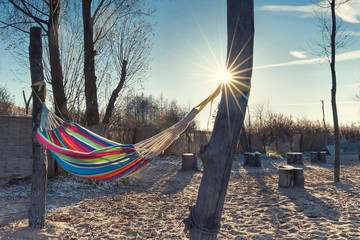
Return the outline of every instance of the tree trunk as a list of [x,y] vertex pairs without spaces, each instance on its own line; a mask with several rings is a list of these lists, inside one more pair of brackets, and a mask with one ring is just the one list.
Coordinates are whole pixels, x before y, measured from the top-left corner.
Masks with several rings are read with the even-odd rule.
[[116,100],[117,100],[119,92],[120,92],[123,87],[126,77],[127,66],[127,62],[125,59],[122,63],[121,77],[118,85],[113,91],[108,104],[103,121],[104,126],[105,125],[109,125],[112,114]]
[[334,128],[334,146],[335,150],[334,169],[334,182],[339,182],[340,180],[340,139],[338,119],[337,109],[336,102],[336,82],[335,61],[336,33],[336,25],[335,4],[335,0],[331,0],[331,5],[332,31],[331,34],[331,59],[330,66],[332,79],[331,100],[333,116]]
[[[33,97],[33,106],[32,119],[33,123],[32,134],[32,157],[33,161],[31,185],[31,194],[29,212],[29,227],[43,228],[45,221],[46,189],[47,177],[47,163],[46,154],[42,146],[35,136],[36,131],[40,124],[42,107],[42,103],[39,100],[44,101],[44,87],[41,88],[34,85],[32,93],[38,95]],[[44,80],[42,60],[42,51],[41,28],[37,27],[32,27],[30,30],[30,37],[29,56],[30,62],[31,80],[33,85],[38,82],[43,82]]]
[[94,49],[93,36],[93,21],[91,15],[91,8],[92,0],[82,0],[83,25],[84,33],[84,69],[85,85],[85,89],[86,107],[85,120],[88,126],[95,125],[99,124],[99,116],[97,96],[97,91],[95,69],[95,57],[96,53]]
[[51,77],[51,82],[54,99],[55,109],[56,114],[64,119],[68,119],[67,100],[65,94],[64,86],[63,81],[63,76],[60,58],[59,43],[58,34],[59,24],[60,4],[59,0],[50,1],[50,13],[48,29],[48,42],[50,59]]
[[[202,150],[200,156],[204,165],[204,171],[198,194],[196,205],[191,209],[190,217],[185,222],[190,229],[190,239],[202,240],[205,239],[216,239],[220,226],[220,221],[230,174],[235,153],[237,142],[245,115],[247,103],[247,99],[235,89],[235,87],[248,96],[249,88],[246,91],[244,85],[250,86],[250,82],[252,71],[253,39],[254,27],[254,11],[253,0],[227,0],[228,58],[227,67],[234,71],[234,76],[232,82],[235,85],[226,84],[225,83],[219,108],[214,125],[212,136],[209,142]],[[241,82],[235,79],[241,79]],[[235,96],[230,93],[234,92]]]
[[327,132],[327,128],[325,118],[324,102],[324,100],[321,100],[322,106],[322,111],[323,119],[323,123],[325,131],[326,132]]

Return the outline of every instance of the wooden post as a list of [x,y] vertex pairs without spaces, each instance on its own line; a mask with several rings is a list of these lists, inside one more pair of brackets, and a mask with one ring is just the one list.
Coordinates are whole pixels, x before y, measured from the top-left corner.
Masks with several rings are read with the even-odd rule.
[[302,155],[302,153],[294,152],[290,152],[288,153],[287,154],[287,164],[291,165],[292,164],[303,164]]
[[320,151],[322,152],[311,152],[311,163],[315,163],[319,162],[326,163],[326,152],[324,151]]
[[[32,134],[32,156],[33,162],[31,184],[31,192],[29,212],[29,226],[36,228],[43,228],[45,223],[46,188],[47,178],[47,162],[45,150],[35,136],[36,131],[40,124],[42,108],[42,104],[39,100],[44,101],[44,90],[45,86],[40,87],[38,86],[33,86],[33,106],[32,119],[33,123]],[[30,38],[29,55],[32,86],[36,83],[44,81],[42,58],[42,45],[41,28],[37,27],[32,27],[30,30]]]
[[196,155],[195,155],[191,153],[186,153],[182,154],[182,167],[180,171],[185,171],[192,170],[199,171],[197,164],[197,159]]
[[293,188],[295,185],[295,173],[293,170],[293,168],[283,167],[281,168],[279,168],[279,187],[286,188]]
[[324,163],[326,163],[326,152],[324,151],[322,151],[318,153],[318,161]]
[[296,187],[300,188],[304,188],[304,180],[303,169],[301,168],[296,168],[292,166],[287,165],[285,166],[279,167],[279,187],[284,188],[292,188]]
[[311,152],[310,155],[311,159],[311,163],[315,163],[318,162],[318,152]]
[[244,153],[244,166],[248,165],[249,166],[257,167],[261,167],[261,154],[259,152],[251,153],[248,152]]
[[[200,157],[203,161],[204,167],[203,175],[199,189],[197,201],[195,206],[191,208],[191,212],[189,218],[184,220],[187,229],[190,229],[190,239],[201,240],[215,240],[220,229],[220,222],[227,188],[241,127],[243,124],[250,88],[250,81],[252,73],[253,40],[254,30],[254,5],[253,0],[227,0],[228,58],[228,62],[227,66],[236,73],[232,80],[232,84],[223,84],[223,89],[220,104],[215,121],[212,136],[208,144],[200,150]],[[228,93],[234,93],[234,95]]]

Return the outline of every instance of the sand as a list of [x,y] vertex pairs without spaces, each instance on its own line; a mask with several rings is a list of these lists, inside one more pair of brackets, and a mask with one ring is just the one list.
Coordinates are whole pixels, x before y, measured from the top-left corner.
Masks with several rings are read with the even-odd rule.
[[[142,171],[132,176],[125,182],[98,183],[69,177],[65,177],[55,180],[49,180],[48,184],[46,226],[41,231],[27,228],[27,214],[30,186],[29,181],[21,181],[0,187],[0,239],[187,239],[182,221],[189,213],[189,207],[195,204],[202,173],[193,171],[184,172],[178,171],[181,167],[181,158],[172,156],[165,156],[157,159]],[[283,159],[262,155],[262,168],[242,167],[243,157],[238,155],[234,162],[223,213],[222,226],[217,239],[360,239],[360,194],[360,162],[354,154],[350,153],[342,156],[341,175],[341,183],[333,184],[332,156],[328,156],[326,164],[310,164],[309,154],[304,155],[305,163],[304,167],[305,189],[278,189],[278,166],[286,164]]]

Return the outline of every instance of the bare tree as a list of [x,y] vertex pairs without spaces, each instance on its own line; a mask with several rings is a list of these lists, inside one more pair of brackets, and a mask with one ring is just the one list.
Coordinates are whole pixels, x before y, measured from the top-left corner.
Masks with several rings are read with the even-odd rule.
[[54,99],[55,110],[58,115],[68,118],[67,102],[66,100],[63,82],[63,77],[60,58],[59,41],[58,36],[60,12],[61,12],[61,1],[59,0],[48,1],[42,0],[29,1],[23,0],[10,0],[1,2],[0,21],[0,26],[3,36],[6,36],[12,45],[22,45],[24,37],[24,34],[29,34],[29,28],[33,26],[39,26],[46,34],[48,42],[50,64],[51,82]]
[[[136,0],[127,1],[123,0],[116,0],[108,1],[100,0],[96,2],[91,0],[82,0],[82,9],[84,38],[84,67],[85,87],[86,107],[85,120],[88,125],[94,125],[98,124],[100,119],[98,103],[97,79],[95,69],[96,60],[95,59],[96,55],[100,55],[102,51],[106,51],[107,45],[103,43],[107,36],[115,30],[115,26],[120,26],[119,23],[122,18],[126,16],[137,14],[137,12],[133,12],[135,5],[140,2]],[[120,65],[124,65],[125,61],[122,61]],[[98,50],[95,50],[95,46],[97,46]],[[124,69],[126,72],[126,67]]]
[[11,114],[11,106],[15,104],[14,103],[13,100],[6,87],[7,86],[0,86],[0,115],[7,115]]
[[221,101],[214,125],[212,136],[209,142],[201,151],[200,156],[204,164],[204,170],[196,204],[191,210],[190,218],[185,221],[191,227],[190,234],[190,239],[216,239],[220,226],[220,221],[224,203],[227,188],[240,130],[243,124],[247,103],[247,99],[243,94],[249,91],[252,69],[253,44],[254,24],[254,5],[252,0],[227,0],[228,55],[227,67],[233,72],[233,80],[228,84],[224,85]]
[[32,94],[30,94],[30,96],[27,100],[24,89],[23,92],[23,98],[25,105],[25,114],[27,115],[29,111],[29,108],[30,102],[32,98]]
[[327,131],[327,128],[325,118],[325,111],[324,104],[324,100],[320,100],[322,105],[322,109],[323,123],[325,131]]
[[256,105],[254,109],[255,114],[255,118],[256,120],[254,126],[254,131],[259,135],[263,149],[262,150],[263,153],[266,153],[266,147],[269,143],[270,141],[270,137],[271,129],[269,125],[268,117],[270,114],[269,105],[264,103],[259,103],[261,104]]
[[111,37],[111,55],[113,60],[114,70],[116,73],[118,81],[116,88],[112,92],[106,108],[105,115],[102,122],[105,125],[109,125],[114,106],[120,92],[124,87],[126,85],[139,84],[143,81],[149,69],[150,53],[152,45],[151,37],[152,35],[152,29],[151,24],[148,20],[148,16],[149,12],[145,14],[139,14],[135,12],[135,16],[130,16],[124,19],[116,30],[108,37]]
[[[40,88],[39,91],[33,91],[33,95],[37,94],[33,98],[32,125],[32,156],[33,162],[32,166],[31,191],[30,204],[28,216],[30,227],[39,228],[43,228],[45,225],[46,192],[47,186],[47,160],[45,148],[41,144],[35,137],[37,130],[40,125],[42,108],[42,102],[45,101],[45,95],[44,88]],[[32,27],[30,30],[30,37],[29,54],[31,77],[32,84],[35,84],[44,81],[42,61],[42,47],[41,28],[37,27]]]
[[343,34],[342,25],[337,23],[341,20],[336,16],[336,9],[341,5],[350,1],[348,0],[327,0],[325,1],[316,1],[315,4],[324,9],[330,9],[330,19],[329,21],[325,11],[323,16],[318,15],[318,21],[319,21],[322,34],[322,41],[317,42],[318,51],[317,53],[321,55],[325,55],[328,59],[330,65],[331,77],[332,81],[331,98],[331,102],[333,115],[334,135],[335,156],[334,163],[334,182],[340,182],[340,136],[337,110],[336,99],[337,81],[335,63],[336,65],[336,51],[341,48],[345,47],[348,42],[348,35]]

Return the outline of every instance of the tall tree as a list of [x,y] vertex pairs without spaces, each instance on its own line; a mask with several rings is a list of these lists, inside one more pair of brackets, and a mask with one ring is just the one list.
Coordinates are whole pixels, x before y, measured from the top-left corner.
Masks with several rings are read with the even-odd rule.
[[[55,110],[58,115],[68,119],[67,100],[65,95],[60,57],[58,34],[61,5],[60,0],[54,0],[49,2],[44,0],[29,1],[23,0],[9,0],[1,2],[1,13],[0,28],[7,30],[9,29],[16,30],[22,34],[25,33],[29,34],[28,29],[33,26],[39,26],[46,34],[48,42],[49,54],[51,73],[51,82],[54,100]],[[11,31],[6,31],[2,33],[8,36],[13,35]],[[17,40],[24,39],[23,35]]]
[[[116,87],[112,90],[110,99],[108,101],[105,114],[102,123],[105,125],[110,125],[112,113],[120,92],[126,85],[130,86],[133,84],[139,85],[145,77],[148,71],[148,67],[150,60],[150,52],[152,45],[151,37],[152,29],[151,24],[148,20],[148,17],[151,12],[146,12],[132,11],[133,13],[124,18],[114,32],[108,37],[111,37],[112,41],[110,41],[111,56],[113,61],[114,68],[118,81],[114,81]],[[137,6],[133,6],[134,10]]]
[[45,100],[44,87],[41,85],[44,81],[42,58],[42,53],[41,28],[37,27],[32,27],[30,30],[30,39],[29,54],[31,77],[32,86],[34,90],[33,95],[32,128],[32,154],[33,162],[32,167],[31,190],[31,194],[29,212],[29,227],[43,228],[45,224],[46,189],[47,177],[47,162],[45,149],[36,138],[35,135],[40,124],[42,108],[42,102]]
[[340,182],[340,136],[338,118],[336,100],[336,96],[337,84],[335,67],[336,59],[336,34],[337,30],[336,27],[335,0],[330,0],[331,16],[331,20],[330,47],[331,51],[330,60],[330,66],[332,82],[331,97],[332,110],[333,114],[334,132],[335,157],[334,164],[334,182]]
[[322,40],[316,44],[319,49],[318,53],[327,57],[330,65],[331,77],[332,81],[331,96],[331,103],[333,116],[334,134],[334,148],[335,152],[334,167],[334,182],[340,182],[340,135],[338,119],[337,106],[336,101],[337,81],[335,63],[336,65],[336,54],[337,50],[345,46],[348,42],[348,35],[343,34],[343,32],[341,28],[341,24],[337,24],[339,20],[336,15],[336,9],[341,5],[346,3],[351,0],[327,0],[325,1],[317,1],[315,2],[320,8],[325,9],[330,9],[330,22],[327,17],[326,14],[322,16],[318,16],[318,20],[320,24],[322,35]]
[[223,91],[219,108],[215,121],[212,136],[209,142],[202,150],[200,156],[204,164],[204,171],[198,194],[196,205],[192,208],[189,219],[185,222],[189,223],[191,228],[190,233],[190,239],[216,239],[220,226],[220,221],[232,165],[241,128],[243,124],[249,93],[252,70],[253,42],[254,26],[254,7],[253,0],[227,0],[227,15],[228,45],[227,49],[228,57],[227,66],[228,70],[232,72],[232,80],[228,83],[223,85]]
[[[112,92],[106,111],[104,124],[108,125],[114,105],[119,93],[123,86],[127,75],[131,75],[130,66],[133,65],[132,60],[134,60],[132,54],[136,55],[134,49],[138,49],[139,43],[143,42],[143,38],[137,38],[136,34],[123,34],[116,29],[124,30],[124,26],[133,33],[135,33],[134,29],[141,29],[140,32],[145,28],[141,21],[135,21],[136,18],[143,15],[147,15],[150,13],[141,10],[141,1],[137,0],[126,1],[124,0],[112,0],[108,1],[100,0],[96,1],[90,0],[82,0],[82,6],[84,33],[84,66],[85,88],[86,107],[85,120],[88,125],[94,125],[98,124],[100,119],[98,103],[98,91],[97,86],[98,82],[95,69],[96,62],[95,55],[110,56],[109,50],[113,50],[113,44],[121,44],[120,48],[131,51],[123,52],[116,52],[121,55],[121,60],[115,63],[116,67],[120,69],[120,74],[118,74],[119,80],[115,88]],[[128,41],[131,45],[125,45],[124,41],[117,41],[123,36],[132,37],[132,42]],[[132,25],[132,29],[128,27],[128,23],[138,23],[140,27],[136,28],[136,25]],[[141,45],[144,49],[149,46]],[[95,50],[95,45],[98,48]]]
[[[92,0],[82,0],[82,13],[83,17],[84,39],[84,66],[85,86],[86,108],[85,116],[85,120],[88,125],[95,125],[99,123],[99,115],[97,95],[97,91],[95,69],[95,57],[96,53],[94,49],[93,28],[96,12],[92,18],[91,9]],[[97,10],[101,7],[104,1],[102,0],[99,4]]]

